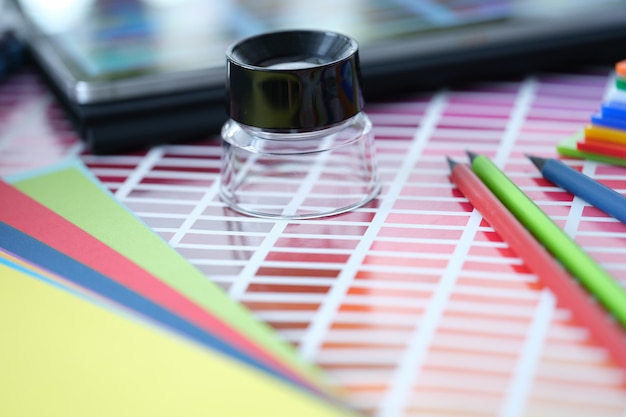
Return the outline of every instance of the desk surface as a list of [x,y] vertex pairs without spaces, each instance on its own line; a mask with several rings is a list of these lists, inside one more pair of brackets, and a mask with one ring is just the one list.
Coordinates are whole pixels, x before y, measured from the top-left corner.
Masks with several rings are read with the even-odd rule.
[[[224,207],[217,194],[221,150],[217,136],[189,144],[158,147],[147,151],[99,157],[86,152],[38,76],[27,68],[0,85],[0,176],[51,164],[71,155],[79,156],[114,194],[208,277],[270,325],[304,357],[318,364],[346,389],[354,404],[379,416],[626,416],[626,374],[569,314],[449,182],[446,156],[466,161],[465,149],[487,154],[560,225],[616,278],[626,286],[626,226],[544,181],[525,155],[556,156],[555,145],[563,138],[581,129],[600,105],[610,83],[610,68],[593,68],[567,74],[540,74],[522,79],[416,95],[396,101],[368,103],[367,110],[375,126],[379,164],[384,184],[381,196],[365,208],[333,218],[299,221],[277,221],[244,217]],[[578,160],[566,161],[625,194],[626,169]]]

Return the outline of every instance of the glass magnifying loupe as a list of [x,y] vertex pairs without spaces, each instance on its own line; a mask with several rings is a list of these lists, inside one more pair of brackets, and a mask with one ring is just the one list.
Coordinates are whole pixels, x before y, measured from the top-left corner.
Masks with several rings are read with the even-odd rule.
[[372,125],[363,108],[357,42],[349,37],[333,32],[307,31],[282,31],[268,33],[248,38],[234,44],[227,51],[227,109],[230,118],[221,129],[223,147],[220,192],[222,200],[236,211],[256,217],[290,219],[315,218],[343,213],[359,207],[374,199],[380,190],[376,161]]

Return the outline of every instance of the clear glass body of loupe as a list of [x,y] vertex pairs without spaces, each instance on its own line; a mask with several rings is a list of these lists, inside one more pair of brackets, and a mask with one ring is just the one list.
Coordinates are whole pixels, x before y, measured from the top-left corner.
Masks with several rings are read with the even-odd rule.
[[222,200],[235,210],[249,215],[268,218],[299,219],[322,217],[343,213],[359,207],[371,201],[379,192],[380,185],[376,163],[372,125],[366,114],[361,113],[334,126],[311,132],[272,133],[242,125],[230,119],[222,128],[223,148],[221,185],[220,193]]

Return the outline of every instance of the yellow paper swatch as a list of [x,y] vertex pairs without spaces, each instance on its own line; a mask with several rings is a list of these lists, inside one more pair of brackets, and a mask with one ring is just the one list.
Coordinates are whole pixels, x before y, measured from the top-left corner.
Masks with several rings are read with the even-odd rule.
[[0,416],[55,416],[73,417],[124,416],[205,416],[264,416],[279,417],[306,416],[355,417],[352,412],[327,403],[255,370],[138,320],[130,320],[73,295],[4,264],[0,264],[0,328],[3,332],[0,347]]

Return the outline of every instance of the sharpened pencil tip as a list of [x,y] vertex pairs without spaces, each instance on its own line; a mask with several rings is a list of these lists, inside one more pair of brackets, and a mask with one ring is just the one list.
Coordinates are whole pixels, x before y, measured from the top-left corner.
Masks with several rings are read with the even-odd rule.
[[472,161],[479,155],[475,153],[468,150],[466,150],[466,152],[471,162]]
[[536,166],[539,171],[541,171],[546,162],[546,159],[526,154],[527,158],[529,158],[534,165]]
[[447,155],[447,158],[446,156],[451,172],[454,168],[458,163],[449,157]]

